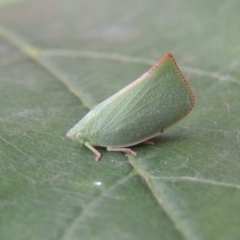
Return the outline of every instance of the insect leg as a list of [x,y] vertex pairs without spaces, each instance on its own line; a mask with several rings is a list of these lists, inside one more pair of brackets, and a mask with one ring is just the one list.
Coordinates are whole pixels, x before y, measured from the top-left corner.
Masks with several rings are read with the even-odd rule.
[[84,143],[86,147],[90,149],[95,155],[96,156],[95,160],[98,161],[99,161],[99,160],[101,157],[101,153],[94,148],[91,144],[90,142],[86,142]]
[[128,148],[114,147],[107,147],[107,150],[110,151],[114,151],[126,153],[129,153],[135,156],[137,155],[137,153]]
[[143,142],[144,144],[149,145],[154,145],[154,142],[150,140],[146,140],[148,141]]

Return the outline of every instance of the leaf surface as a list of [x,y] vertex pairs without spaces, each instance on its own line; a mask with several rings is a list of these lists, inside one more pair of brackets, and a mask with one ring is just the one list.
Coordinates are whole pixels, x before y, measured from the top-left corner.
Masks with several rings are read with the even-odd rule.
[[[38,240],[69,239],[132,239],[192,239],[238,239],[240,234],[239,225],[240,191],[240,112],[239,103],[240,97],[239,16],[240,6],[237,0],[223,2],[215,1],[126,1],[75,1],[34,0],[30,1],[0,1],[0,185],[0,239]],[[134,80],[147,70],[167,52],[172,52],[196,95],[196,106],[189,116],[157,138],[154,146],[138,145],[132,149],[138,153],[137,157],[127,156],[100,148],[102,159],[97,163],[89,150],[65,137],[67,131],[94,106]]]

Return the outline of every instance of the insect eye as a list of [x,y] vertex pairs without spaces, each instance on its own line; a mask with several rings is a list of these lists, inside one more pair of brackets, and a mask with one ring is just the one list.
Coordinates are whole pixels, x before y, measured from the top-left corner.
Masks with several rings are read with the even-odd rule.
[[80,139],[81,137],[81,133],[78,133],[77,132],[76,137]]

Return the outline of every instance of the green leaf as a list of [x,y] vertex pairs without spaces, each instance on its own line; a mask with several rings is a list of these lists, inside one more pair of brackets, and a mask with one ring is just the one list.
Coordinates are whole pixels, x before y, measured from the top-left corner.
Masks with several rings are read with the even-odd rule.
[[[0,190],[0,239],[38,240],[69,239],[123,239],[192,239],[239,239],[240,177],[240,121],[239,94],[240,90],[239,17],[240,6],[237,0],[221,2],[217,1],[135,1],[73,1],[34,0],[30,1],[0,1]],[[173,53],[195,94],[197,103],[192,113],[178,124],[156,138],[154,146],[140,145],[132,148],[138,153],[137,157],[107,151],[101,147],[102,158],[100,162],[94,162],[94,156],[88,149],[64,137],[67,131],[94,106],[137,78],[167,52]]]

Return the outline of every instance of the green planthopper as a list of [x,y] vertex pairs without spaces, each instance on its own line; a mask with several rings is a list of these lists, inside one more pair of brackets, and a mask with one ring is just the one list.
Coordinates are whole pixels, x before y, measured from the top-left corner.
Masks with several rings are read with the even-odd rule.
[[194,103],[194,96],[187,82],[180,71],[176,63],[172,54],[168,53],[148,71],[124,88],[95,107],[72,128],[68,131],[67,136],[83,144],[93,152],[96,157],[96,161],[100,160],[101,154],[94,146],[106,147],[108,151],[117,151],[137,155],[129,147],[146,141],[154,137],[167,128],[178,122],[188,114],[193,109]]

